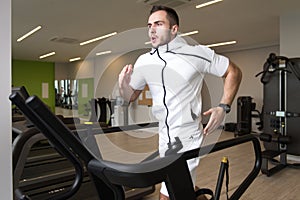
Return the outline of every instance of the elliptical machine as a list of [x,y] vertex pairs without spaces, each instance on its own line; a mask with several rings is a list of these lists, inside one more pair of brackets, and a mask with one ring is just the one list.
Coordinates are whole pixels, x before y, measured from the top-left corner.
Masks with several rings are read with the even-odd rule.
[[[300,98],[300,58],[289,58],[281,56],[277,56],[273,53],[271,53],[263,66],[263,71],[257,74],[256,77],[261,76],[260,81],[264,84],[263,92],[264,90],[263,103],[263,133],[260,134],[260,140],[264,142],[265,151],[262,152],[262,166],[261,170],[263,174],[270,176],[279,171],[287,166],[299,166],[299,164],[289,164],[287,161],[287,154],[300,156],[300,136],[299,132],[300,114],[300,108],[299,104]],[[275,166],[269,169],[268,162],[272,162]]]

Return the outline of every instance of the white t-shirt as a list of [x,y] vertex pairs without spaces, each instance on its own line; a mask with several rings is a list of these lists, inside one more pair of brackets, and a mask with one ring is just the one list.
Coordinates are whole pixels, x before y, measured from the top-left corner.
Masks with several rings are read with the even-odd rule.
[[[196,138],[200,139],[201,130],[200,121],[202,104],[201,97],[201,91],[203,80],[205,74],[211,74],[219,77],[223,76],[227,69],[230,61],[225,57],[217,54],[212,50],[204,46],[200,45],[193,46],[189,45],[181,37],[177,37],[167,44],[151,50],[151,52],[141,55],[136,61],[131,78],[130,86],[135,90],[143,90],[146,84],[148,85],[152,96],[153,103],[152,112],[159,122],[159,143],[162,148],[169,140],[173,141],[175,137],[179,137],[184,144]],[[185,150],[193,148],[187,146]],[[199,147],[198,143],[195,148]]]

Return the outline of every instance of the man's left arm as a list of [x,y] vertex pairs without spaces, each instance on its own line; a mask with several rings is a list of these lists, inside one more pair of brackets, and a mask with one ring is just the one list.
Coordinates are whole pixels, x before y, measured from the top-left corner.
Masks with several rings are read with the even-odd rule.
[[[242,77],[242,73],[238,66],[233,63],[233,62],[229,61],[229,65],[224,75],[223,74],[224,82],[224,88],[223,95],[221,99],[220,104],[225,105],[229,105],[230,107],[237,93]],[[204,131],[204,134],[207,134],[219,127],[223,120],[225,116],[226,110],[224,107],[216,106],[218,107],[214,107],[203,113],[203,115],[210,115],[210,118],[206,126],[203,131]]]
[[242,73],[241,71],[233,62],[229,61],[229,65],[227,70],[223,76],[224,80],[224,87],[223,96],[220,102],[222,104],[226,104],[231,105],[236,95],[239,88],[240,83],[242,78]]

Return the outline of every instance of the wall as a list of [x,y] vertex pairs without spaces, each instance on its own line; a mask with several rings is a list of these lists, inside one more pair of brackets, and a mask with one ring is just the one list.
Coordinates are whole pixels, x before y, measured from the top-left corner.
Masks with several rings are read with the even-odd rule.
[[299,10],[298,12],[284,13],[280,18],[280,53],[282,56],[293,57],[300,57],[300,42],[299,38],[300,32],[300,24],[299,26],[300,17]]
[[1,64],[1,71],[0,76],[1,88],[0,97],[1,101],[0,106],[0,125],[1,129],[0,140],[0,150],[1,154],[0,159],[1,166],[0,175],[0,189],[1,199],[9,200],[13,200],[12,183],[12,153],[11,140],[12,142],[11,133],[11,103],[8,98],[11,91],[11,0],[2,0],[1,2],[0,11],[1,15],[0,20],[1,33],[0,31],[0,40],[1,52],[0,56]]
[[72,68],[73,68],[73,66],[71,67],[66,63],[55,63],[55,80],[62,80],[69,79],[70,75],[69,75],[71,70],[69,69]]
[[[89,62],[85,61],[84,64],[87,65],[87,63],[89,63],[88,65],[92,65],[89,67],[83,67],[82,64],[84,63],[81,61],[77,62],[67,63],[55,63],[55,80],[65,80],[67,79],[72,80],[81,78],[79,76],[78,78],[79,72],[80,71],[81,71],[80,73],[81,77],[85,78],[88,77],[92,77],[93,75],[93,69],[94,65],[93,62]],[[85,70],[83,69],[89,69],[87,70],[83,71]]]
[[78,113],[81,117],[81,115],[86,115],[87,109],[90,108],[90,104],[89,102],[93,97],[94,99],[94,78],[85,78],[80,79],[76,79],[78,80]]
[[[54,78],[54,63],[46,62],[31,61],[17,60],[13,60],[12,65],[12,84],[16,87],[21,86],[25,86],[28,91],[30,95],[38,95],[54,112],[55,106],[55,101]],[[42,95],[43,89],[42,84],[48,84],[48,98]]]
[[[115,98],[119,96],[118,87],[118,76],[122,69],[126,64],[134,64],[135,60],[143,53],[149,50],[134,50],[130,52],[123,55],[110,55],[109,57],[97,58],[96,62],[95,67],[98,68],[99,75],[97,76],[98,82],[95,82],[96,86],[95,91],[95,95],[98,97]],[[129,108],[129,123],[139,123],[152,121],[154,120],[152,116],[151,111],[149,107],[144,105],[139,105],[135,102],[136,103],[131,104]]]
[[239,90],[235,99],[232,106],[232,110],[227,116],[226,122],[236,122],[237,104],[237,98],[240,96],[252,96],[253,100],[257,105],[257,109],[260,111],[263,103],[263,86],[261,82],[259,77],[254,76],[263,69],[263,65],[271,52],[272,53],[279,54],[279,46],[275,45],[275,46],[257,48],[255,49],[241,50],[236,52],[224,53],[228,57],[241,68],[243,75],[242,81]]
[[[118,55],[112,56],[111,55],[109,59],[102,59],[98,58],[96,61],[95,68],[100,68],[104,69],[102,71],[97,78],[98,78],[99,82],[95,84],[97,84],[96,90],[96,94],[97,96],[102,95],[106,97],[110,96],[108,95],[113,95],[114,98],[116,94],[112,94],[116,92],[114,91],[113,90],[118,82],[118,76],[122,69],[126,64],[134,64],[135,60],[139,57],[138,56],[145,52],[144,50],[135,50],[130,52],[123,55]],[[104,60],[108,60],[111,61],[107,63],[103,63]]]

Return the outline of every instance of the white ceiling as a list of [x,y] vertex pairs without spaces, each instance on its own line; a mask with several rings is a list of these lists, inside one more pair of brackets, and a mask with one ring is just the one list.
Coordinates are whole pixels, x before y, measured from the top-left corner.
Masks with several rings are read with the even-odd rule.
[[[119,33],[138,28],[145,27],[147,23],[148,13],[152,6],[143,2],[148,0],[12,0],[12,53],[13,59],[32,60],[38,60],[39,56],[52,51],[56,51],[56,55],[43,59],[43,61],[60,62],[67,62],[71,58],[79,56],[83,58],[101,41],[82,46],[78,43],[115,31]],[[186,1],[186,3],[175,8],[180,16],[180,32],[186,32],[194,30],[200,30],[197,35],[192,36],[193,39],[202,44],[209,44],[224,41],[237,40],[237,44],[224,47],[216,47],[215,50],[220,52],[233,51],[248,48],[275,45],[279,45],[280,19],[280,14],[291,11],[300,11],[300,0],[227,0],[209,7],[199,9],[195,9],[195,5],[208,0],[159,0],[163,2]],[[30,37],[20,42],[16,42],[17,38],[21,36],[39,25],[43,28]],[[76,43],[62,43],[49,41],[54,38],[65,38],[75,39]],[[132,42],[133,41],[126,41],[122,45]],[[158,0],[149,0],[149,2]]]

